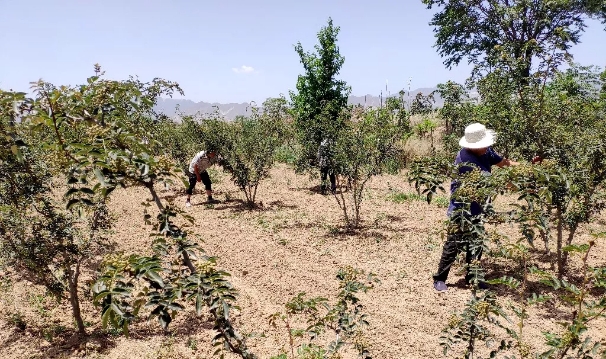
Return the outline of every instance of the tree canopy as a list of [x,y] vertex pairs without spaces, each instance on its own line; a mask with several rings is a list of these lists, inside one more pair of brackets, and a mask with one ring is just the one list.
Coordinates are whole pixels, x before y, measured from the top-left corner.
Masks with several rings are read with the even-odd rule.
[[534,60],[541,59],[540,63],[561,60],[572,57],[568,50],[574,45],[579,43],[588,19],[593,18],[601,19],[606,25],[606,2],[602,0],[560,0],[556,1],[540,0],[422,0],[429,10],[435,6],[440,9],[433,17],[430,25],[435,27],[436,46],[440,55],[445,59],[444,64],[449,68],[457,65],[465,58],[477,68],[490,68],[506,59],[515,61],[515,71],[523,78],[528,78],[531,72]]
[[345,81],[336,79],[345,60],[340,53],[337,44],[337,38],[340,28],[333,26],[333,20],[329,18],[327,26],[323,27],[317,34],[319,44],[314,47],[317,52],[305,52],[300,42],[295,47],[305,71],[303,75],[299,75],[296,85],[297,92],[290,93],[295,121],[295,125],[304,149],[299,166],[306,167],[315,157],[318,146],[325,137],[333,137],[341,126],[339,124],[339,115],[346,106],[351,89]]

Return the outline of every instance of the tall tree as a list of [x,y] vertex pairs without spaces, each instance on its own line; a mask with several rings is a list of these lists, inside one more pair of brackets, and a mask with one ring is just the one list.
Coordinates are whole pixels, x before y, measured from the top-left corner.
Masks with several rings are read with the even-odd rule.
[[300,142],[303,146],[302,153],[298,162],[298,168],[303,169],[308,167],[316,157],[318,146],[324,138],[333,138],[342,126],[340,114],[347,105],[348,97],[351,92],[351,88],[345,82],[336,78],[344,62],[344,57],[340,54],[336,39],[341,28],[333,26],[333,20],[329,18],[328,25],[322,28],[317,35],[319,44],[314,47],[317,52],[305,52],[300,42],[295,45],[295,49],[299,56],[304,68],[304,74],[298,76],[296,87],[298,93],[290,92],[295,123]]
[[440,9],[433,17],[430,25],[435,26],[436,46],[440,55],[445,59],[444,64],[449,68],[458,64],[465,58],[479,69],[489,69],[506,61],[515,78],[528,79],[533,69],[533,61],[538,60],[538,67],[549,65],[553,68],[553,62],[572,58],[568,49],[580,42],[581,34],[585,30],[587,18],[600,18],[606,25],[606,1],[601,0],[453,0],[422,0],[429,10],[435,6]]

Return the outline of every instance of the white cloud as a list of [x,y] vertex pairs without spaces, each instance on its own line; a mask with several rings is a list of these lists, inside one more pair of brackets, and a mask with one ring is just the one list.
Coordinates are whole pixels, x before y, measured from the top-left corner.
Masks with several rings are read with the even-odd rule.
[[248,73],[252,73],[259,72],[254,69],[254,68],[250,66],[242,65],[241,67],[237,68],[232,68],[232,72],[233,71],[236,73],[241,73],[243,74]]

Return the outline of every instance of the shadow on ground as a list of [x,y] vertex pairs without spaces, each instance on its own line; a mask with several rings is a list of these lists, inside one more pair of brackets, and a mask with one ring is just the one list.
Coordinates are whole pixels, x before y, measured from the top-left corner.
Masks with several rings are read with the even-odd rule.
[[[117,346],[111,336],[105,332],[101,332],[95,331],[86,336],[81,335],[72,330],[66,330],[52,339],[50,346],[41,349],[44,358],[59,358],[70,357],[78,352],[88,354],[93,352],[103,354],[107,353]],[[42,328],[30,328],[23,330],[14,330],[12,334],[6,339],[0,343],[2,347],[6,348],[23,339],[26,331],[35,337],[44,337]]]

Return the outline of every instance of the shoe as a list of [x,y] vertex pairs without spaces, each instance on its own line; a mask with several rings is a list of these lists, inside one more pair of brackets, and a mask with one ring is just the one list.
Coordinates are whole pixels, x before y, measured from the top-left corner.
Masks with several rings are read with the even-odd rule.
[[212,196],[210,197],[208,197],[207,203],[218,203],[219,201],[214,199]]
[[439,292],[444,292],[448,290],[448,288],[444,281],[434,281],[434,285],[433,285],[435,290]]
[[185,207],[186,206],[187,207],[191,207],[191,205],[190,201],[186,201]]

